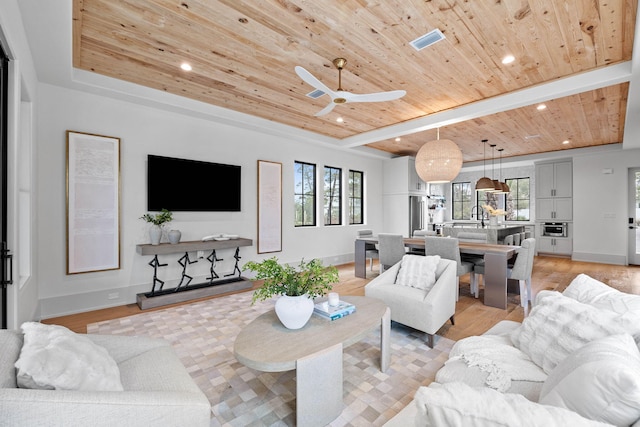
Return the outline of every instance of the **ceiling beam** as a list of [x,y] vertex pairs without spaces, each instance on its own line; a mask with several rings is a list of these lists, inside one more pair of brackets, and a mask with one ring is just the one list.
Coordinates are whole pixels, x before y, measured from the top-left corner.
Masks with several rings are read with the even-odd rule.
[[632,76],[632,60],[557,80],[543,84],[465,105],[437,113],[345,138],[340,141],[340,146],[349,148],[445,126],[550,100],[568,96],[630,81]]

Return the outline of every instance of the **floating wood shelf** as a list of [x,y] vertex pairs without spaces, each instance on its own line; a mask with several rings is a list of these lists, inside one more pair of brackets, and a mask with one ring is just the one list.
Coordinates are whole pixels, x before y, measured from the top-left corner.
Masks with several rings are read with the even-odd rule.
[[191,252],[202,250],[208,250],[229,249],[246,246],[252,246],[252,239],[239,238],[220,241],[213,240],[207,241],[187,241],[174,244],[166,243],[162,243],[158,245],[142,244],[136,246],[137,253],[141,255],[162,255],[178,253]]

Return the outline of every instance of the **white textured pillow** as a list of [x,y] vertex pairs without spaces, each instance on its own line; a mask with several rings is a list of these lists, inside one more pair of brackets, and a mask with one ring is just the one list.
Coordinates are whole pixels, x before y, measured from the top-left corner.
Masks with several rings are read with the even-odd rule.
[[574,411],[587,418],[617,425],[631,425],[640,418],[640,353],[632,337],[628,333],[604,338],[587,344],[561,362],[549,375],[540,393],[540,403],[561,407]]
[[399,271],[397,275],[395,283],[401,285],[408,286],[424,290],[428,292],[433,286],[436,280],[436,271],[440,260],[440,256],[403,255]]
[[540,291],[536,298],[536,303],[529,316],[524,319],[521,326],[511,334],[511,339],[515,346],[525,353],[548,374],[563,360],[570,354],[589,342],[615,334],[629,333],[635,337],[640,335],[640,322],[631,322],[623,316],[607,310],[600,310],[594,307],[564,296],[556,291]]
[[604,309],[621,314],[632,314],[640,320],[640,295],[628,294],[613,288],[585,274],[579,274],[564,291],[563,295],[576,300],[582,303],[591,305],[600,309]]
[[24,336],[24,343],[19,357],[14,366],[18,369],[17,382],[19,387],[26,388],[72,390],[123,391],[118,366],[106,349],[97,345],[85,336],[75,333],[64,327],[55,325],[46,325],[35,322],[26,322],[21,326]]
[[433,383],[427,387],[420,387],[415,396],[415,404],[417,405],[416,426],[485,426],[508,427],[512,426],[529,427],[603,426],[608,425],[586,419],[578,414],[562,408],[544,405],[530,401],[520,394],[504,393],[488,388],[475,388],[460,382],[452,382],[444,384]]

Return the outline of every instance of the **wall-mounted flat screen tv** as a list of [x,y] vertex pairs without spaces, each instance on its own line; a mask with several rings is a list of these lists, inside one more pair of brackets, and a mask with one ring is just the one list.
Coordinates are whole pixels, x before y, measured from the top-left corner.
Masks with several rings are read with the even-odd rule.
[[241,210],[241,166],[152,155],[148,155],[147,174],[147,210],[152,211],[159,211],[165,209],[172,211],[203,211],[232,212]]

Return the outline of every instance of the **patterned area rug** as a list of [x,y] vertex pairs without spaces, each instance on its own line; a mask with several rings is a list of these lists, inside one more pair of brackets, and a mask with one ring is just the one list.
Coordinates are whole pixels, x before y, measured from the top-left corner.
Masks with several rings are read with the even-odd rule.
[[[273,302],[264,302],[251,305],[251,292],[247,292],[88,325],[88,333],[118,335],[141,335],[166,339],[171,343],[190,374],[209,399],[212,406],[212,426],[295,426],[295,371],[279,373],[266,373],[247,368],[236,360],[233,354],[234,339],[242,328],[262,313],[273,308]],[[409,403],[419,386],[432,382],[438,369],[444,364],[454,341],[437,337],[435,349],[431,349],[425,345],[425,334],[392,321],[391,336],[391,365],[385,374],[379,371],[379,330],[370,333],[365,339],[344,349],[343,365],[345,409],[330,426],[378,426],[385,423]]]

